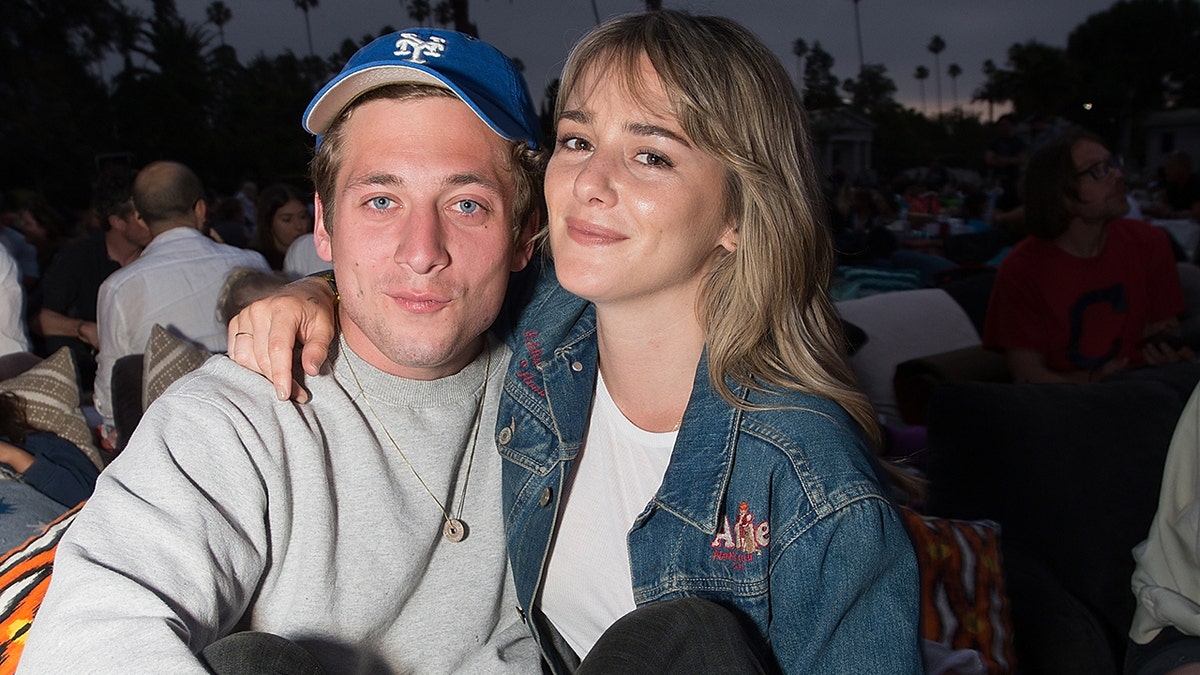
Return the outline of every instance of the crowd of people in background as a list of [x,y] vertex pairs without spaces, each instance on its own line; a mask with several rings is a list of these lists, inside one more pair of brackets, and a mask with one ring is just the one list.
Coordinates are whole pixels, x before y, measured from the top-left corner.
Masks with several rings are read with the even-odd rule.
[[[940,274],[966,266],[998,266],[1012,246],[1028,234],[1022,195],[1024,170],[1031,153],[1064,132],[1061,124],[1044,116],[1021,120],[1006,114],[995,123],[995,136],[984,155],[982,172],[949,168],[936,161],[886,180],[875,175],[851,177],[835,166],[825,174],[826,220],[832,231],[840,270],[862,267],[917,271],[920,286],[936,286]],[[52,204],[35,194],[10,194],[0,205],[0,254],[13,282],[6,282],[6,306],[23,308],[6,314],[9,325],[0,326],[2,351],[32,351],[44,357],[65,345],[73,351],[85,392],[92,390],[100,341],[96,305],[100,284],[111,274],[134,261],[154,237],[136,212],[131,196],[133,171],[120,165],[107,167],[95,181],[90,210],[79,214]],[[204,193],[206,212],[198,227],[213,241],[261,253],[270,268],[290,279],[329,267],[314,253],[311,191],[279,182],[260,190],[254,181],[244,181],[233,194]],[[1196,219],[1200,214],[1200,181],[1186,152],[1171,153],[1164,165],[1143,176],[1123,172],[1132,218]],[[839,286],[835,278],[834,299],[853,298],[861,289]],[[1171,239],[1176,260],[1191,260],[1192,254]]]
[[[82,405],[104,448],[114,452],[122,442],[114,418],[111,379],[114,363],[123,356],[142,353],[155,323],[201,349],[214,353],[225,350],[225,323],[244,305],[292,278],[328,268],[312,250],[312,194],[287,184],[271,185],[259,193],[253,181],[244,183],[238,193],[224,196],[205,191],[199,179],[185,165],[154,161],[137,173],[128,167],[106,167],[95,180],[90,209],[80,214],[49,203],[37,195],[7,195],[0,214],[0,355],[28,352],[45,358],[64,348],[70,351],[78,374]],[[29,425],[18,406],[6,405],[0,440],[0,470],[9,470],[55,502],[60,512],[86,498],[97,476],[63,460],[82,454],[56,452],[66,441]]]
[[[797,598],[821,598],[825,608],[845,603],[843,613],[799,613],[790,620],[810,631],[823,619],[831,619],[823,647],[828,654],[816,654],[800,630],[780,629],[789,619],[771,615],[736,593],[724,598],[759,621],[749,633],[748,644],[771,644],[772,656],[785,668],[872,658],[917,672],[922,658],[915,636],[916,564],[892,506],[892,483],[906,476],[873,455],[882,445],[869,402],[855,387],[849,368],[837,351],[844,342],[832,302],[872,291],[847,281],[862,267],[896,274],[891,288],[935,286],[967,270],[988,270],[997,274],[983,344],[1004,353],[1016,381],[1091,383],[1132,367],[1195,361],[1196,338],[1182,329],[1188,294],[1175,264],[1191,264],[1196,254],[1162,228],[1140,222],[1139,217],[1194,221],[1200,216],[1200,182],[1186,153],[1175,153],[1146,181],[1127,175],[1123,163],[1100,138],[1041,117],[1025,120],[1001,117],[977,173],[933,163],[885,180],[875,177],[849,177],[835,167],[826,173],[823,200],[819,198],[806,134],[790,127],[803,119],[798,103],[788,98],[778,104],[787,113],[763,125],[785,129],[783,145],[796,156],[750,148],[730,159],[718,138],[750,112],[732,107],[727,115],[714,105],[696,105],[704,114],[659,117],[689,79],[674,80],[676,70],[698,55],[657,50],[656,41],[639,38],[637,18],[591,38],[594,51],[573,57],[564,86],[566,110],[558,124],[575,134],[560,143],[546,179],[550,234],[561,288],[548,276],[540,282],[540,297],[556,299],[530,307],[560,307],[562,317],[526,316],[517,333],[525,343],[494,344],[485,332],[497,315],[510,272],[520,272],[533,255],[526,239],[543,214],[522,184],[504,187],[520,196],[522,218],[509,224],[513,232],[475,228],[471,237],[491,237],[502,261],[489,267],[490,307],[471,319],[474,332],[454,348],[455,371],[421,369],[411,380],[426,382],[472,374],[464,395],[482,378],[480,401],[472,414],[461,418],[463,436],[494,418],[515,420],[499,433],[500,453],[510,453],[509,440],[541,435],[563,445],[572,438],[563,423],[547,411],[514,398],[522,384],[547,402],[549,385],[564,387],[587,368],[590,379],[576,398],[597,395],[596,409],[587,398],[579,398],[594,421],[604,414],[635,427],[595,430],[581,413],[572,443],[578,449],[592,433],[593,456],[610,445],[628,445],[624,437],[614,441],[601,434],[667,434],[666,440],[637,441],[662,452],[649,482],[627,498],[634,508],[603,527],[615,558],[600,561],[584,545],[597,537],[593,515],[606,509],[586,501],[620,493],[630,481],[618,474],[574,472],[574,502],[552,510],[573,526],[553,532],[539,520],[549,502],[564,498],[537,481],[571,472],[569,464],[526,475],[509,473],[506,481],[523,480],[516,509],[501,484],[499,455],[493,456],[490,547],[498,554],[487,561],[505,598],[516,593],[535,635],[544,645],[540,656],[527,645],[523,658],[535,663],[542,658],[561,670],[599,645],[607,629],[634,610],[633,597],[625,593],[638,578],[612,575],[607,588],[581,596],[576,578],[584,568],[608,568],[625,574],[630,560],[621,544],[633,523],[642,526],[638,514],[662,486],[683,480],[667,469],[677,439],[710,427],[720,415],[783,428],[807,441],[828,436],[827,444],[845,452],[823,470],[852,486],[860,498],[835,505],[841,531],[825,522],[826,534],[792,525],[781,505],[762,500],[753,514],[742,501],[735,532],[729,530],[692,532],[694,518],[677,526],[696,542],[701,567],[723,535],[754,563],[757,548],[768,546],[767,505],[775,506],[774,532],[806,531],[814,549],[792,548],[794,570],[823,569],[824,562],[800,555],[815,550],[841,553],[834,571],[843,583],[855,569],[851,561],[891,557],[884,576],[864,567],[854,593],[833,596],[822,575],[792,574],[785,578],[798,589],[778,601],[781,607]],[[334,176],[344,171],[338,149],[328,149],[313,162],[318,193],[294,185],[242,183],[236,193],[220,195],[205,190],[200,178],[184,164],[159,159],[137,168],[109,168],[98,177],[87,214],[70,213],[34,195],[10,195],[0,210],[0,342],[0,352],[31,352],[42,357],[68,348],[78,366],[84,404],[94,404],[93,422],[102,446],[113,451],[121,447],[121,430],[114,419],[112,377],[118,359],[142,352],[156,324],[207,353],[224,352],[231,334],[255,339],[251,329],[228,328],[240,309],[290,280],[330,268],[333,248],[346,252],[339,277],[353,287],[365,273],[352,255],[374,262],[373,235],[353,237],[346,231],[371,225],[377,198],[383,211],[399,199],[372,197],[368,217],[352,208],[340,213],[339,236],[332,235]],[[99,473],[66,442],[31,426],[11,397],[0,392],[0,469],[7,468],[65,509],[91,495]],[[417,111],[429,128],[453,113],[466,139],[468,131],[498,147],[537,150],[537,134],[531,113],[513,138],[500,132],[460,95],[445,92],[423,80],[394,75],[393,86],[424,86],[428,89],[392,89],[380,94],[357,92],[352,99],[361,117],[382,110]],[[351,293],[338,311],[344,330],[351,329],[335,346],[337,373],[308,373],[320,387],[319,375],[353,383],[365,398],[362,381],[385,390],[401,376],[386,370],[388,362],[409,367],[386,351],[395,337],[367,319],[373,307],[357,308],[370,293]],[[636,239],[632,236],[616,237],[596,224],[580,224],[587,209],[617,205],[617,191],[655,204],[669,221],[667,249],[678,252],[681,260],[656,260],[635,249],[633,258],[616,256],[594,262],[590,248],[597,239]],[[676,322],[677,339],[663,348],[661,392],[646,384],[642,337],[652,330],[664,331],[663,308],[687,320]],[[656,131],[637,135],[638,144],[648,135],[672,148],[690,173],[681,186],[659,182],[675,165],[667,158],[643,150],[633,167],[619,167],[628,135],[650,127]],[[523,544],[534,538],[556,542],[558,569],[540,563],[518,571],[515,588],[509,588],[503,553],[506,543],[517,567]],[[753,157],[783,157],[793,163],[772,167],[770,175],[781,187],[770,194],[797,196],[795,203],[784,204],[755,193],[750,179],[737,173]],[[163,448],[174,444],[198,385],[178,392],[158,409]],[[721,22],[703,23],[666,13],[653,25],[657,31],[703,31],[737,37],[756,49],[758,44],[734,25]],[[365,134],[346,112],[334,121],[305,119],[314,134],[333,134],[333,143],[349,143],[348,153],[374,151],[369,143],[356,145],[338,135],[348,128],[348,139]],[[433,236],[429,241],[407,242],[408,265],[449,266],[455,257],[437,248],[445,243]],[[738,466],[732,463],[718,473],[748,495],[762,484],[766,459]],[[265,390],[265,384],[227,363],[209,364],[200,376],[223,375],[229,392]],[[556,374],[531,335],[568,344],[582,354]],[[882,638],[883,630],[877,615],[894,611],[895,653],[871,655],[860,648],[867,637]],[[433,511],[432,530],[457,544],[466,534],[418,474],[419,485],[437,502],[445,522]],[[491,211],[475,197],[455,200],[455,214],[467,220],[480,211],[507,221],[513,215],[501,209]],[[87,529],[113,520],[96,516],[106,494],[103,481],[82,527],[71,533],[86,542]],[[766,234],[778,236],[789,271],[770,278],[764,271],[778,251],[771,251]],[[765,92],[782,90],[783,70],[774,63],[753,84]],[[596,334],[618,335],[623,328],[630,339],[581,347],[569,338],[578,332],[597,342]],[[729,190],[724,210],[703,211],[698,195]],[[389,461],[396,461],[369,422],[351,437],[379,444]],[[820,410],[819,419],[799,425],[800,416],[767,417],[767,411]],[[395,127],[392,144],[417,143],[434,137]],[[358,403],[348,400],[322,414],[326,420],[358,419],[346,412]],[[749,356],[731,355],[754,329],[754,320],[763,323]],[[325,436],[311,438],[313,465],[324,471]],[[477,182],[498,185],[461,170],[435,186]],[[295,417],[286,426],[306,436],[320,425]],[[464,261],[483,250],[449,236]],[[505,360],[516,353],[507,385],[503,368],[492,368],[492,353]],[[825,287],[829,248],[832,240],[837,266],[831,287]],[[271,429],[274,401],[261,401],[262,429]],[[625,84],[600,83],[595,79],[621,70],[629,69]],[[640,286],[644,275],[675,268],[688,275],[685,283],[664,272]],[[750,300],[772,296],[771,289],[782,289],[771,312]],[[418,473],[385,426],[382,432],[414,475]],[[592,610],[605,595],[621,592],[614,609]],[[241,411],[242,400],[231,394],[229,400],[212,403],[215,408]],[[267,523],[257,504],[247,504],[248,522]],[[229,430],[223,449],[233,448],[249,434]],[[622,60],[624,42],[633,42],[641,59]],[[733,514],[737,506],[704,504],[712,513]],[[553,430],[515,421],[556,419]],[[141,474],[147,495],[162,475]],[[760,451],[768,459],[782,456],[780,448],[765,445]],[[532,385],[527,363],[538,366],[541,385]],[[137,453],[158,452],[149,433],[139,437],[149,439]],[[764,354],[781,344],[781,367]],[[755,449],[747,432],[739,450],[744,456]],[[736,403],[728,381],[747,389]],[[408,190],[425,185],[419,181],[393,180]],[[424,295],[408,301],[411,306],[436,303]],[[395,121],[403,116],[380,114],[372,139],[386,118]],[[415,342],[430,336],[414,331],[400,337]],[[772,571],[775,588],[784,589],[784,574]],[[628,222],[641,227],[641,212],[626,214]],[[483,403],[491,379],[496,379],[490,403]],[[793,464],[784,463],[772,475],[787,475]],[[657,552],[662,536],[640,550]],[[635,94],[649,94],[655,105],[640,103]],[[794,321],[767,325],[792,311]],[[527,639],[524,626],[514,622],[515,635]],[[551,441],[534,439],[525,445],[542,448]],[[643,303],[645,296],[663,299],[661,306]],[[430,164],[435,152],[414,152]],[[169,504],[176,494],[163,489],[162,501]],[[466,470],[469,479],[475,444],[473,440]],[[596,485],[589,496],[581,475]],[[161,413],[175,404],[177,419]],[[700,438],[687,448],[697,457]],[[489,626],[500,617],[480,614]],[[191,477],[181,473],[179,485],[188,486]],[[406,445],[418,446],[426,439],[413,437]],[[217,472],[207,477],[218,485],[223,477]],[[512,105],[533,110],[523,98]],[[627,354],[612,344],[635,346]],[[335,486],[340,478],[317,476]],[[756,73],[750,64],[738,63],[748,73]],[[660,126],[647,125],[642,118],[655,119]],[[194,537],[182,547],[205,542]],[[727,456],[714,454],[714,467]],[[297,445],[291,439],[283,445],[290,451]],[[395,254],[380,265],[396,264]],[[390,487],[383,484],[370,501]],[[858,556],[864,546],[875,554]],[[782,500],[789,508],[799,497]],[[485,536],[481,526],[473,542]],[[558,647],[558,631],[567,647]],[[356,367],[367,372],[361,382]],[[715,382],[712,393],[701,387]],[[688,487],[703,483],[691,477]],[[755,512],[762,524],[754,530]],[[554,354],[570,353],[562,345]],[[483,159],[506,156],[500,151]],[[332,325],[334,310],[324,319]],[[498,522],[502,511],[510,522]],[[760,142],[769,148],[774,137]],[[475,149],[485,144],[463,143]],[[323,281],[311,280],[324,291]]]
[[[84,390],[91,390],[96,371],[95,356],[101,345],[97,320],[97,298],[101,284],[114,272],[136,261],[154,237],[135,207],[132,198],[134,170],[109,167],[95,181],[89,209],[81,212],[51,204],[39,195],[15,192],[0,195],[0,263],[4,271],[5,325],[0,327],[0,353],[31,351],[45,357],[66,345],[74,352]],[[203,197],[207,214],[197,227],[212,241],[262,254],[271,269],[290,279],[328,268],[312,251],[312,198],[309,190],[282,183],[273,184],[260,191],[254,182],[246,181],[235,194],[220,195],[208,189]]]

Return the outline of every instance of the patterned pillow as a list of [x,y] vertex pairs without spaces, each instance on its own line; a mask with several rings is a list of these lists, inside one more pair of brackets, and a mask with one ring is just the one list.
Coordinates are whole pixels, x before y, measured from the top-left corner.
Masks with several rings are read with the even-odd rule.
[[83,414],[79,407],[80,395],[75,362],[69,347],[64,347],[23,373],[0,383],[0,391],[12,391],[22,400],[29,424],[40,430],[48,431],[68,440],[80,448],[98,468],[103,468],[104,462]]
[[955,520],[924,516],[901,506],[900,511],[913,542],[918,560],[921,582],[921,637],[957,649],[973,649],[978,651],[990,674],[1010,673],[1016,670],[1010,611],[1004,588],[1004,578],[1000,555],[1000,529],[997,523],[985,520],[973,521]]
[[51,576],[55,552],[59,541],[79,510],[81,504],[68,512],[47,527],[43,533],[5,555],[0,561],[0,675],[8,675],[14,673],[23,649],[29,628],[44,598]]
[[201,349],[171,333],[156,323],[152,329],[152,333],[146,348],[144,361],[142,403],[143,411],[174,382],[184,375],[198,368],[210,357],[211,353]]

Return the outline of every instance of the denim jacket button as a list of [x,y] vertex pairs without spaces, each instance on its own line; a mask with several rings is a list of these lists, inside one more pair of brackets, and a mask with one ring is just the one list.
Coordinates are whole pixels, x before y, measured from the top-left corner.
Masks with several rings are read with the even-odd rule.
[[582,363],[576,361],[571,364],[572,370],[576,372],[580,372],[584,369]]
[[552,491],[549,487],[545,487],[541,493],[539,500],[539,506],[543,507],[549,504],[551,500],[552,495]]
[[497,440],[500,445],[506,445],[511,441],[513,432],[511,427],[504,427],[498,433]]

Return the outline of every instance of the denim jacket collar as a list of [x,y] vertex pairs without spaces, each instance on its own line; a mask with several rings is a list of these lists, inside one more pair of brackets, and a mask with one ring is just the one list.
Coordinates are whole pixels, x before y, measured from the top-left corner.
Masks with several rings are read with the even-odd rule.
[[[697,367],[692,392],[675,446],[679,448],[697,448],[705,451],[674,453],[653,503],[709,535],[717,532],[732,469],[735,440],[744,412],[729,405],[708,385],[707,353],[703,353]],[[593,389],[598,366],[595,309],[590,305],[565,335],[537,335],[540,344],[561,344],[554,354],[536,364],[548,396],[536,398],[559,438],[560,457],[542,459],[549,462],[573,458],[582,444],[590,411],[589,405],[569,404],[557,407],[547,401],[573,402],[579,395],[571,381],[575,377],[588,377]],[[743,400],[748,395],[744,387],[734,387],[734,394]],[[571,378],[562,369],[574,370]],[[534,349],[527,344],[531,356]]]

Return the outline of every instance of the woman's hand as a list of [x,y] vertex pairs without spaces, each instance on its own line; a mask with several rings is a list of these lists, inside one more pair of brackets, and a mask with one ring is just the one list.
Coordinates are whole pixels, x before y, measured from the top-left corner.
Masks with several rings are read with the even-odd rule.
[[268,376],[276,390],[279,400],[293,398],[302,403],[307,402],[308,394],[293,378],[293,349],[298,341],[302,346],[301,361],[304,372],[315,376],[327,357],[329,347],[335,335],[335,298],[328,284],[322,279],[305,277],[289,284],[275,293],[248,306],[228,323],[228,355],[239,365]]

